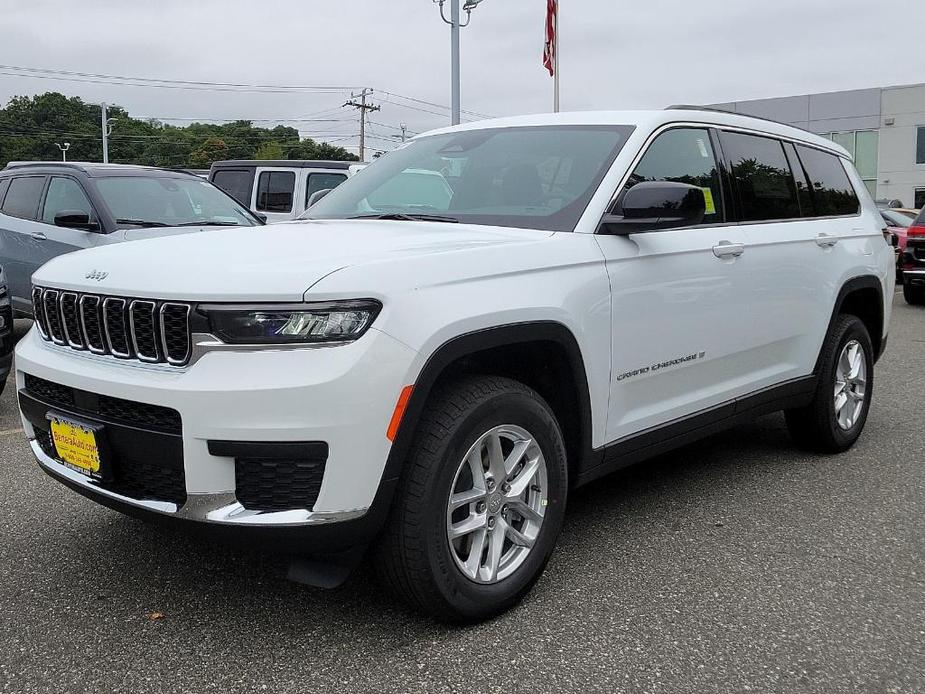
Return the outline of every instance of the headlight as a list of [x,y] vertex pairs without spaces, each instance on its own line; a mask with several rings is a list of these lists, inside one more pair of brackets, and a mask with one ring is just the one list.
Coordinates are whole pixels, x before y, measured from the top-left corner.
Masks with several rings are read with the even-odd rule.
[[383,306],[376,300],[352,300],[332,302],[276,305],[266,304],[236,305],[203,305],[198,308],[209,320],[211,332],[225,343],[234,344],[301,344],[347,342],[355,340],[365,333]]

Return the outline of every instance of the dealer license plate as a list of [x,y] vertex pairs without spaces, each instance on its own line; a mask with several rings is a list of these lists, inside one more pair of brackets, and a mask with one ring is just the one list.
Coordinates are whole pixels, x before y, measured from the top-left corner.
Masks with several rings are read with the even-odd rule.
[[101,477],[101,459],[95,431],[89,426],[51,416],[50,421],[52,439],[60,460],[79,472],[91,477]]

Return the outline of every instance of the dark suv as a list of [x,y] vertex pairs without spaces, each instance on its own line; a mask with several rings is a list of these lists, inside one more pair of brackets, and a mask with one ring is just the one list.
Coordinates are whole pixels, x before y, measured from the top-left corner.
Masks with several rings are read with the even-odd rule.
[[925,207],[907,230],[907,242],[901,257],[901,262],[903,274],[903,291],[905,300],[910,304],[917,305],[925,304]]
[[200,177],[183,172],[120,164],[31,162],[9,164],[0,173],[0,263],[4,267],[13,308],[16,315],[31,317],[31,275],[45,262],[64,253],[111,243],[215,227],[252,226],[263,224],[260,219],[225,193]]

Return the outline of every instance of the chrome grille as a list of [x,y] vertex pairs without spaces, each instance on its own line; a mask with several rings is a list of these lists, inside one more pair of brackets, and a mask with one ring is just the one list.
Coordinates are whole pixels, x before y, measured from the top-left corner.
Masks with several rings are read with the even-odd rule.
[[84,349],[85,345],[80,327],[80,323],[79,314],[77,308],[77,294],[72,292],[62,292],[60,296],[60,305],[62,322],[64,330],[65,339],[68,345],[75,349]]
[[103,321],[109,352],[114,356],[121,358],[130,358],[134,355],[130,352],[128,328],[126,317],[126,301],[120,298],[108,297],[103,300]]
[[182,366],[188,363],[191,353],[190,304],[158,301],[151,299],[129,299],[35,287],[32,294],[34,311],[39,332],[43,339],[73,349],[108,355],[122,359],[135,359],[149,363],[165,363],[174,366]]
[[48,333],[47,322],[45,318],[43,300],[43,290],[38,287],[34,287],[32,291],[32,295],[33,315],[39,331],[43,338],[49,339]]
[[57,290],[50,289],[43,292],[42,305],[44,313],[48,335],[53,342],[60,345],[65,344],[60,313],[58,309],[59,293]]

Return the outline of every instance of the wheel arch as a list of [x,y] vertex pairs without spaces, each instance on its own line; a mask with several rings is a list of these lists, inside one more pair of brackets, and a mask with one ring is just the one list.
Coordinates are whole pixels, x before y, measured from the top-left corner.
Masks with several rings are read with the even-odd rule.
[[[383,475],[383,481],[397,479],[409,450],[420,418],[428,399],[441,380],[456,373],[455,367],[463,368],[467,360],[478,360],[481,355],[499,355],[504,350],[514,350],[527,346],[545,345],[564,360],[560,367],[567,370],[570,381],[571,391],[563,402],[570,402],[569,398],[574,397],[574,425],[563,422],[555,402],[549,402],[560,421],[568,450],[570,471],[588,463],[588,457],[593,455],[591,445],[592,409],[584,360],[577,340],[569,328],[557,321],[535,321],[497,326],[459,335],[445,342],[429,356],[415,382],[390,452]],[[502,370],[495,370],[496,375],[509,375]],[[487,372],[477,368],[477,372]]]
[[[884,306],[883,285],[878,277],[871,275],[864,275],[848,279],[839,290],[825,334],[829,334],[839,315],[849,313],[858,317],[867,327],[874,350],[875,359],[879,358],[885,347],[886,341],[883,334],[884,314]],[[819,373],[821,354],[821,348],[813,373]]]

